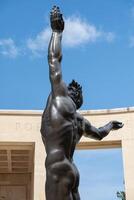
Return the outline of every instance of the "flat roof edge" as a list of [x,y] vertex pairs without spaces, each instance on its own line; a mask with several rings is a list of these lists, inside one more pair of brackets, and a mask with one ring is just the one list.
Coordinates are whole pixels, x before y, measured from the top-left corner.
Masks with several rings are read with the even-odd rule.
[[[125,113],[134,112],[134,107],[128,107],[124,108],[119,108],[109,109],[93,110],[80,110],[79,112],[83,115],[101,115],[121,113]],[[43,112],[43,110],[8,110],[4,109],[3,111],[1,108],[0,113],[0,115],[19,115],[26,116],[24,115],[29,116],[41,116]]]
[[106,109],[102,109],[98,110],[100,109],[96,110],[87,110],[79,111],[84,115],[104,115],[108,114],[106,115],[110,114],[127,113],[134,112],[134,107],[126,107],[124,108],[120,108]]

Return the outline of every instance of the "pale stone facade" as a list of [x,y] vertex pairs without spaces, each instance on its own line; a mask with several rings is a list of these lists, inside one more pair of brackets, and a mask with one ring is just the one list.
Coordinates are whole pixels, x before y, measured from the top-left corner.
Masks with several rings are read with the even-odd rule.
[[[44,147],[42,143],[40,132],[41,117],[42,111],[15,111],[1,110],[0,113],[0,200],[5,196],[8,200],[8,195],[10,192],[10,200],[45,200],[44,190],[45,186],[45,170],[44,166],[45,156],[45,152]],[[125,124],[123,128],[115,132],[114,131],[102,141],[97,141],[85,138],[83,138],[77,148],[84,149],[107,148],[111,148],[122,147],[123,162],[125,182],[125,189],[127,197],[127,200],[134,200],[134,160],[133,156],[134,152],[134,133],[133,129],[134,113],[134,108],[129,108],[107,110],[87,111],[81,111],[81,114],[85,116],[91,123],[97,127],[101,126],[105,124],[111,120],[116,120],[121,121]]]

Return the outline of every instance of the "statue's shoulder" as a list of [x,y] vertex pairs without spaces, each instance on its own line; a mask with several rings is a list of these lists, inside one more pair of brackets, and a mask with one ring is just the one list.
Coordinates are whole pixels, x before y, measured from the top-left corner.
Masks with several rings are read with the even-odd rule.
[[64,113],[68,113],[72,114],[76,112],[76,107],[72,99],[68,96],[59,96],[57,97],[56,97],[54,102],[55,106],[59,111],[59,112]]

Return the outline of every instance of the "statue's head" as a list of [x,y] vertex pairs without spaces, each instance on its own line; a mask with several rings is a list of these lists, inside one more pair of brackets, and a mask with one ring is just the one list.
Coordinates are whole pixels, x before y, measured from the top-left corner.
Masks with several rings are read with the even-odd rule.
[[83,102],[82,90],[82,86],[80,86],[75,80],[71,80],[73,81],[68,85],[68,91],[69,95],[76,105],[77,110],[78,109],[82,106]]

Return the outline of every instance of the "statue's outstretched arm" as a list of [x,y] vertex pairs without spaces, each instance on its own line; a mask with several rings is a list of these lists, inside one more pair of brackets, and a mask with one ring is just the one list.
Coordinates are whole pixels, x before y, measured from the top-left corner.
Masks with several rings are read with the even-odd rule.
[[89,120],[84,119],[83,126],[84,132],[84,136],[98,140],[100,140],[107,136],[111,130],[117,130],[123,127],[123,126],[122,122],[114,121],[110,121],[109,123],[102,127],[98,128],[95,127],[91,125],[88,121]]
[[[65,90],[61,87],[64,87],[64,83],[62,81],[62,76],[61,65],[60,65],[62,57],[61,46],[62,33],[64,29],[64,22],[62,16],[62,15],[60,12],[59,7],[54,6],[50,14],[50,20],[52,31],[52,33],[48,49],[48,55],[49,71],[49,75],[52,88],[52,93],[57,93],[62,91],[63,92]],[[63,91],[61,90],[63,89]]]
[[95,127],[91,125],[91,123],[86,119],[78,113],[77,112],[77,116],[78,128],[79,132],[77,133],[79,133],[77,139],[78,137],[78,139],[77,143],[83,134],[84,136],[98,140],[100,140],[107,136],[111,130],[117,130],[123,127],[123,126],[122,122],[114,121],[110,121],[109,123],[102,127],[98,128]]

